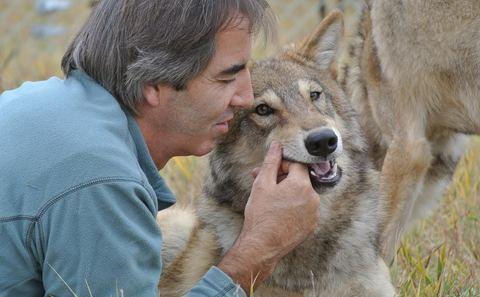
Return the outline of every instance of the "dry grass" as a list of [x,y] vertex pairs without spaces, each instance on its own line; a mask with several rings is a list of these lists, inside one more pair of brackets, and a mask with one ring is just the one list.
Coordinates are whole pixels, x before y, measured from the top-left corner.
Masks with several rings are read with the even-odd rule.
[[[70,10],[46,15],[39,15],[34,12],[33,8],[35,0],[18,0],[14,1],[0,0],[0,28],[2,28],[2,34],[0,37],[0,91],[16,87],[22,82],[26,80],[38,80],[45,79],[53,75],[61,76],[60,65],[60,61],[62,56],[69,41],[84,21],[89,11],[87,1],[72,1],[72,7]],[[39,24],[57,25],[60,24],[64,26],[66,30],[65,34],[45,39],[33,38],[31,34],[33,26]]]
[[470,150],[466,155],[457,169],[455,176],[441,205],[431,218],[423,221],[402,241],[402,245],[399,252],[396,266],[392,268],[392,274],[402,296],[480,296],[480,235],[478,231],[480,226],[480,139],[476,138],[472,142]]
[[[458,168],[454,179],[442,204],[432,217],[418,224],[418,227],[404,238],[396,263],[391,269],[394,282],[402,296],[462,296],[467,297],[480,296],[480,206],[480,138],[475,138],[472,143],[471,148]],[[46,16],[37,16],[30,14],[32,1],[23,0],[15,1],[0,0],[0,26],[8,29],[0,38],[0,91],[18,86],[22,81],[45,79],[52,75],[61,75],[59,62],[68,41],[83,21],[88,12],[87,1],[74,1],[74,8],[68,11]],[[162,172],[182,203],[187,203],[199,195],[201,188],[201,180],[205,159],[188,157],[172,159]],[[30,38],[30,27],[31,23],[60,23],[67,24],[68,33],[63,36],[42,40]],[[317,0],[306,0],[308,6],[299,6],[297,10],[307,12]],[[276,9],[280,9],[288,1],[276,0],[271,2]],[[286,30],[288,23],[284,21],[281,30]],[[289,36],[281,41],[294,39]]]

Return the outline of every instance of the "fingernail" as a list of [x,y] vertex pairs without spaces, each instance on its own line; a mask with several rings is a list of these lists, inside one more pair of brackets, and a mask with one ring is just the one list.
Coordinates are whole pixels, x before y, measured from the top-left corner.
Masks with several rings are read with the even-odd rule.
[[279,142],[278,142],[274,140],[275,141],[272,141],[269,145],[269,146],[268,150],[272,151],[278,149],[280,145]]

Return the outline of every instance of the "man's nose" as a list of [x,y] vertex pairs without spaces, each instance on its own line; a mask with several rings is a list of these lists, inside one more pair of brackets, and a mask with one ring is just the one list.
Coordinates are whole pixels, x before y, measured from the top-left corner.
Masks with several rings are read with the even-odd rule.
[[237,77],[238,83],[238,88],[234,95],[230,104],[232,106],[247,108],[251,107],[254,99],[252,86],[250,73],[248,69],[246,69]]

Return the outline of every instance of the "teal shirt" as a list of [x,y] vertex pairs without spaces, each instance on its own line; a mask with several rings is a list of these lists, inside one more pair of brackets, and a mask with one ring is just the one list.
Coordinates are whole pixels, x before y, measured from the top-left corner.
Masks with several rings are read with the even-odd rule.
[[[65,80],[54,78],[41,82],[27,82],[17,89],[3,92],[0,99],[0,296],[73,296],[72,291],[79,296],[117,296],[117,290],[123,289],[123,296],[156,296],[162,265],[160,252],[163,238],[156,222],[156,212],[169,206],[176,201],[156,169],[134,118],[122,110],[112,95],[81,71],[75,71]],[[216,267],[212,267],[188,296],[245,296],[244,292],[226,275]]]

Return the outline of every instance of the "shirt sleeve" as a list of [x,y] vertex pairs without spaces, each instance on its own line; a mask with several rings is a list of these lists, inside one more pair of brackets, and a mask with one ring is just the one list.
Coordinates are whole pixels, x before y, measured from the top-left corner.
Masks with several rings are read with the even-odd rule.
[[219,297],[223,296],[228,297],[246,297],[246,295],[242,288],[239,285],[235,284],[231,278],[218,268],[213,265],[209,270],[204,276],[196,285],[186,296],[191,297]]
[[157,286],[161,271],[160,251],[162,239],[155,217],[157,210],[156,200],[141,183],[128,180],[110,180],[95,182],[75,188],[62,196],[52,200],[51,204],[40,217],[40,244],[44,257],[41,261],[42,277],[46,296],[136,296],[157,296]]

